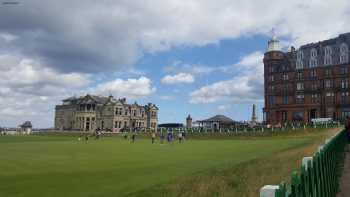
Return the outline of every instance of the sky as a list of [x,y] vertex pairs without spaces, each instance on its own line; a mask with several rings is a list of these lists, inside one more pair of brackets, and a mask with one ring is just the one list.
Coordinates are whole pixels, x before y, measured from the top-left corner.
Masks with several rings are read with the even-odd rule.
[[159,107],[159,123],[176,122],[184,123],[187,115],[191,114],[194,120],[200,120],[218,114],[226,115],[235,120],[247,120],[251,118],[252,104],[257,104],[258,119],[262,120],[263,96],[263,66],[262,59],[273,30],[280,40],[285,51],[291,46],[299,47],[304,44],[331,38],[350,31],[350,0],[296,0],[292,1],[276,0],[185,0],[106,0],[102,1],[92,0],[79,1],[75,0],[46,1],[32,0],[0,0],[0,126],[16,126],[27,120],[31,120],[35,128],[46,128],[53,127],[55,105],[60,104],[62,99],[72,96],[80,96],[88,94],[107,96],[111,94],[117,98],[126,97],[131,104],[136,101],[141,104],[154,103]]

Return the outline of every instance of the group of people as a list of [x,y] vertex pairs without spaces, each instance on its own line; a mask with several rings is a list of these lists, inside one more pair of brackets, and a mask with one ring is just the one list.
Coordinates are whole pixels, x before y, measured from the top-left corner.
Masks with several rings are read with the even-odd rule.
[[[165,133],[161,133],[159,137],[160,139],[160,144],[164,144],[164,141],[166,137],[166,139],[168,143],[173,143],[176,139],[175,135],[171,132],[168,132],[165,137],[165,135],[163,134]],[[183,143],[185,139],[186,134],[184,132],[180,132],[177,134],[177,138],[179,142],[179,143]],[[156,142],[157,134],[154,132],[152,132],[151,135],[151,143],[154,144]],[[132,132],[130,138],[131,142],[134,143],[135,143],[136,137],[136,132]],[[125,140],[128,140],[129,138],[128,133],[125,132],[123,136]]]
[[[168,143],[171,143],[175,141],[176,139],[175,135],[171,132],[169,132],[168,131],[167,136],[166,138]],[[181,143],[184,141],[186,133],[185,135],[185,132],[180,132],[177,134],[177,138],[180,144]],[[161,133],[160,137],[161,141],[161,145],[162,144],[164,143],[164,139],[165,137],[163,133]]]

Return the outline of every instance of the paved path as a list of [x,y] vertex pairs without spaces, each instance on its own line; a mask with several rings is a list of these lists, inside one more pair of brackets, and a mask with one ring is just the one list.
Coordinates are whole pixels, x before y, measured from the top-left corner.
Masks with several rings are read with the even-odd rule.
[[349,149],[346,153],[346,155],[344,169],[340,182],[340,186],[338,195],[336,196],[339,197],[350,197],[350,146],[349,144]]

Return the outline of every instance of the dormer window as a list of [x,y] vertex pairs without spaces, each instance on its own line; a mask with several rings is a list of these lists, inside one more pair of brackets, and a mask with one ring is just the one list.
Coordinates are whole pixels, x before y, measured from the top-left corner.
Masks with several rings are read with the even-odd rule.
[[324,50],[325,50],[324,63],[326,65],[331,65],[332,63],[332,48],[330,46],[326,46]]
[[317,66],[317,50],[313,48],[312,50],[311,48],[310,61],[310,68],[313,68]]
[[348,61],[348,48],[347,44],[343,43],[340,47],[340,62],[341,64],[349,62]]
[[303,69],[304,65],[303,64],[303,59],[304,55],[302,51],[298,51],[297,53],[296,68],[297,69]]
[[312,50],[311,48],[311,58],[316,58],[317,56],[317,50],[313,48]]

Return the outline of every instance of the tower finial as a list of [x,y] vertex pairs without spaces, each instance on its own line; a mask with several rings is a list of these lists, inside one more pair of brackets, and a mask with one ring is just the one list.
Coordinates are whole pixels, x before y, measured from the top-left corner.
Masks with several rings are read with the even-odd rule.
[[277,40],[276,31],[274,27],[273,27],[271,31],[272,36],[272,40]]
[[281,50],[280,46],[279,41],[277,38],[275,28],[272,28],[272,37],[268,42],[268,48],[267,50],[268,52],[273,51],[279,51]]

